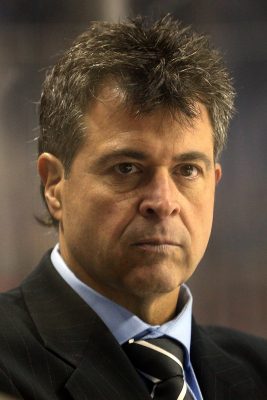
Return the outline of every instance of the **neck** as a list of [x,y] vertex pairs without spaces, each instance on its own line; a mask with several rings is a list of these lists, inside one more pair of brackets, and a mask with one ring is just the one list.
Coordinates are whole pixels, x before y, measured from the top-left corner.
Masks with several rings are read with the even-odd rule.
[[142,320],[147,323],[151,325],[161,325],[165,323],[174,318],[177,312],[177,307],[179,291],[179,287],[174,290],[173,292],[156,295],[146,298],[142,297],[134,298],[128,295],[123,297],[123,293],[118,294],[108,293],[101,293],[113,301],[127,309]]
[[176,290],[173,294],[173,292],[156,297],[153,299],[148,299],[148,301],[144,301],[144,299],[138,304],[129,304],[128,308],[126,304],[126,308],[127,308],[145,322],[151,325],[160,325],[174,318],[176,314],[178,298],[179,288]]

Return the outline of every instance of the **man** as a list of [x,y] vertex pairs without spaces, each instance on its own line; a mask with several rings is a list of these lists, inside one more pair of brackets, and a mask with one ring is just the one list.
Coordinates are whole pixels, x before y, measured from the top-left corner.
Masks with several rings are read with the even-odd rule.
[[[200,399],[211,400],[266,399],[267,347],[264,340],[222,328],[200,328],[191,317],[192,297],[185,283],[193,273],[205,251],[211,232],[215,188],[222,175],[218,158],[225,142],[227,129],[233,110],[234,93],[229,76],[218,53],[210,47],[207,39],[182,26],[168,16],[153,24],[141,18],[115,24],[94,23],[71,47],[48,74],[44,83],[40,107],[40,127],[38,167],[42,183],[42,191],[49,213],[46,223],[58,226],[59,244],[46,254],[35,271],[16,289],[1,296],[0,390],[17,398],[34,399],[149,400]],[[165,360],[172,365],[165,370]]]

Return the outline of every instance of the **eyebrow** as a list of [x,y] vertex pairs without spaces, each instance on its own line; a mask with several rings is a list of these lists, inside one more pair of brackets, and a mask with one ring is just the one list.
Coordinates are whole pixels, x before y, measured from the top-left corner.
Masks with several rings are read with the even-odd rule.
[[[132,149],[125,148],[121,149],[115,149],[110,152],[99,157],[96,161],[96,165],[100,165],[104,163],[105,164],[122,157],[129,158],[142,161],[146,160],[150,158],[149,154],[143,151],[137,151]],[[210,169],[212,163],[209,157],[204,153],[197,151],[190,151],[192,152],[187,152],[175,155],[172,159],[176,162],[203,161],[207,169]]]
[[209,157],[204,153],[197,151],[191,151],[193,152],[189,152],[183,153],[174,157],[174,160],[178,162],[198,161],[203,161],[206,166],[207,169],[210,169],[212,163]]
[[100,165],[109,163],[118,159],[122,157],[135,159],[136,160],[144,160],[148,158],[148,156],[146,153],[139,151],[132,150],[132,149],[125,148],[123,149],[114,149],[107,153],[100,156],[95,162],[95,166],[100,166]]

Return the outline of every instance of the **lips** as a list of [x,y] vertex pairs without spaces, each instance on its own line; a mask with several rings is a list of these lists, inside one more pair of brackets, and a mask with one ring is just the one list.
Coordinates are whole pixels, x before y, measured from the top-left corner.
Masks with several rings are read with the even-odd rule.
[[179,248],[179,244],[171,240],[163,239],[144,239],[132,244],[133,247],[137,250],[142,252],[143,253],[156,255],[156,254],[161,256],[168,257],[175,251]]
[[148,253],[153,254],[160,254],[165,256],[169,256],[171,254],[181,246],[179,243],[167,238],[147,238],[139,240],[138,241],[132,244],[132,245],[135,249],[148,254]]
[[181,245],[179,243],[172,240],[166,239],[151,238],[147,239],[142,239],[135,243],[133,243],[133,246],[140,246],[144,245],[157,246],[176,246],[176,247]]

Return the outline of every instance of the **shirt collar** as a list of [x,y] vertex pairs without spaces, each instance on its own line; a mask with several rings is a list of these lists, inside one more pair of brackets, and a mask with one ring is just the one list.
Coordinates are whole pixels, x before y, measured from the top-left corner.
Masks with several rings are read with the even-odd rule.
[[96,312],[106,325],[119,343],[122,344],[132,338],[137,338],[144,337],[148,338],[157,337],[165,335],[182,343],[186,349],[189,357],[190,352],[191,334],[192,304],[192,296],[190,290],[186,285],[182,285],[179,294],[180,312],[175,318],[161,325],[152,326],[143,321],[128,310],[100,294],[90,287],[78,279],[65,263],[59,252],[59,246],[57,243],[51,254],[51,261],[57,271],[70,287]]

